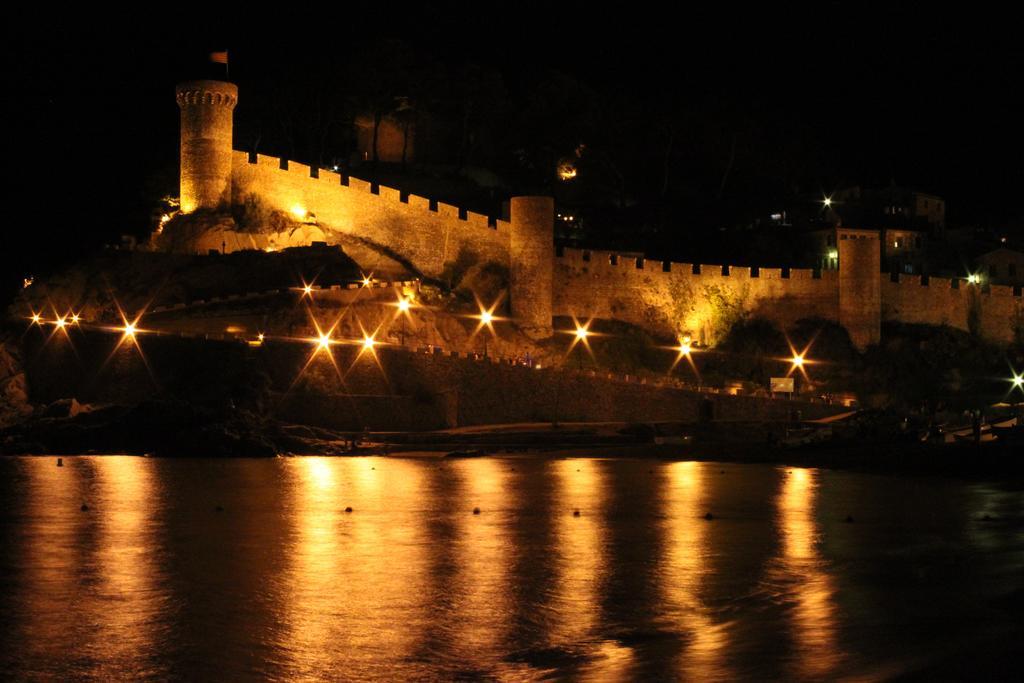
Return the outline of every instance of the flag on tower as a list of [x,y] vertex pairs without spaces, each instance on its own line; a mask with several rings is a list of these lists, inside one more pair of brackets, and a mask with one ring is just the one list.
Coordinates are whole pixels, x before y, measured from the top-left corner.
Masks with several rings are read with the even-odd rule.
[[210,61],[214,63],[218,63],[226,65],[228,64],[228,50],[223,51],[211,52],[209,56]]

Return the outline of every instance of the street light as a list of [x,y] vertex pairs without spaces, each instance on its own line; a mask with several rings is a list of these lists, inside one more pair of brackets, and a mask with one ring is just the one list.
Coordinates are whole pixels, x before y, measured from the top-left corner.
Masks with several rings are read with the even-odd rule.
[[[572,347],[580,343],[589,350],[588,338],[591,334],[588,329],[589,323],[586,325],[580,325],[577,321],[575,330],[574,332],[575,338],[571,347],[570,348],[570,352],[572,351]],[[582,363],[583,357],[581,351],[577,356],[578,362],[578,371],[582,371]]]
[[493,323],[495,319],[493,312],[493,306],[491,310],[485,309],[481,304],[479,316],[477,316],[480,322],[477,328],[477,332],[482,328],[486,327],[488,332],[483,335],[484,345],[484,350],[483,354],[486,359],[488,356],[488,337],[487,333],[494,334]]

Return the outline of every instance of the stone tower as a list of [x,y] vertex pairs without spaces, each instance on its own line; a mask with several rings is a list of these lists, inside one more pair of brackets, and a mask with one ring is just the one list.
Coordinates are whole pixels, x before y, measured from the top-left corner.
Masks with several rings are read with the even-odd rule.
[[526,196],[511,198],[510,209],[511,234],[510,239],[510,299],[512,314],[523,329],[532,336],[539,338],[548,337],[552,332],[552,300],[554,248],[554,201],[552,197]]
[[837,228],[837,235],[839,270],[839,322],[846,328],[855,347],[862,351],[869,345],[877,343],[880,339],[881,315],[880,233],[876,230]]
[[176,88],[176,99],[181,111],[180,196],[182,213],[190,213],[198,209],[216,209],[231,202],[232,146],[233,112],[239,98],[236,84],[211,80],[198,80],[179,84]]

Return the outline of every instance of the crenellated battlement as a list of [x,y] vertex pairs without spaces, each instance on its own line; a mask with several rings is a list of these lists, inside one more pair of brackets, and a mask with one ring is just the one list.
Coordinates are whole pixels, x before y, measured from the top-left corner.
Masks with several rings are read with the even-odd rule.
[[361,179],[277,157],[234,151],[232,155],[233,202],[242,204],[249,195],[255,195],[268,207],[314,222],[327,233],[332,231],[359,236],[387,247],[406,258],[423,274],[436,277],[443,272],[446,264],[460,258],[481,263],[492,260],[506,265],[509,260],[510,223],[462,208]]
[[470,226],[500,232],[509,230],[510,225],[508,221],[402,191],[398,189],[378,184],[325,169],[311,166],[279,157],[237,151],[233,153],[236,167],[243,162],[267,170],[277,170],[288,174],[289,183],[292,179],[302,182],[308,181],[315,182],[327,187],[343,188],[366,195],[377,197],[379,201],[394,208],[433,214],[440,219],[463,222]]
[[822,271],[813,269],[743,266],[662,261],[620,252],[569,248],[562,248],[556,254],[556,265],[583,270],[587,269],[596,272],[606,271],[627,274],[633,270],[645,276],[656,277],[663,275],[667,277],[692,276],[707,280],[726,279],[734,281],[753,280],[793,280],[797,281],[834,282],[837,276],[835,271]]
[[555,314],[620,319],[667,336],[688,335],[704,343],[713,343],[729,323],[730,316],[757,315],[776,320],[785,325],[804,317],[836,318],[838,280],[836,272],[806,269],[739,266],[724,264],[673,262],[646,258],[634,253],[564,248],[555,257]]
[[179,84],[176,89],[176,100],[180,108],[199,105],[209,105],[226,108],[232,111],[237,104],[238,98],[237,86],[233,84],[219,81],[205,81],[201,80]]

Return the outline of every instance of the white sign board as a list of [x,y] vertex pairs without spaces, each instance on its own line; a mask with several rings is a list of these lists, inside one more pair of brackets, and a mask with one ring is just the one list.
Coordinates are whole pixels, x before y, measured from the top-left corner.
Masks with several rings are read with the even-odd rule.
[[795,387],[793,377],[772,377],[770,380],[770,391],[774,393],[794,393]]

